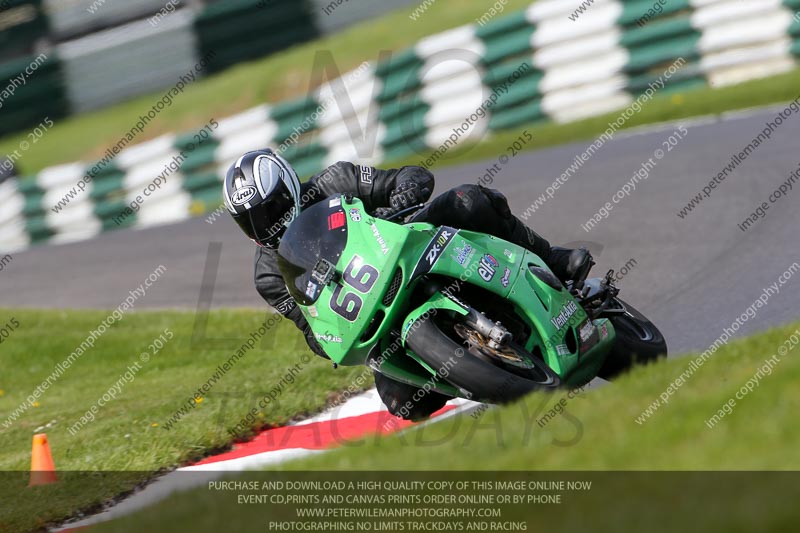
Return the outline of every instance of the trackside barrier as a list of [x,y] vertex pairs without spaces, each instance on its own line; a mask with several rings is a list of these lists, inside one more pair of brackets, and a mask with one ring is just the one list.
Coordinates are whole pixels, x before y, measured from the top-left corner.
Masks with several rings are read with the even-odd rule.
[[[47,168],[37,175],[0,184],[0,251],[9,252],[39,242],[63,242],[86,238],[122,226],[143,227],[167,223],[217,208],[220,204],[220,184],[226,168],[244,151],[271,145],[287,156],[305,177],[340,159],[375,165],[417,153],[427,155],[419,162],[430,167],[445,159],[447,150],[491,132],[535,122],[568,122],[624,108],[646,91],[679,92],[698,85],[721,87],[794,69],[800,49],[800,0],[766,0],[752,3],[733,0],[636,0],[597,0],[576,18],[582,0],[542,0],[521,11],[427,37],[412,47],[377,63],[364,64],[317,89],[306,98],[258,106],[218,121],[218,126],[200,144],[195,132],[165,136],[123,149],[81,192],[74,187],[94,164],[76,163]],[[175,158],[180,158],[178,169],[169,173],[165,184],[119,224],[119,213]],[[682,67],[664,81],[663,72],[680,58]],[[52,208],[72,191],[74,197],[57,213]]]

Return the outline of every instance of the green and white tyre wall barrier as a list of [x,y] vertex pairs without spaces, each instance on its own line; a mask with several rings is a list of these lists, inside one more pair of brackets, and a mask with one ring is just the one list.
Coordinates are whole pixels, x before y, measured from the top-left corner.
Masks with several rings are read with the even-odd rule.
[[[63,242],[82,239],[122,226],[144,227],[172,222],[220,207],[220,180],[228,166],[244,151],[269,146],[279,149],[306,177],[341,159],[376,165],[419,153],[421,165],[442,162],[447,149],[497,131],[538,122],[568,122],[624,108],[645,92],[679,92],[698,85],[724,86],[793,69],[800,50],[800,0],[667,0],[660,13],[655,11],[656,0],[597,0],[579,14],[582,0],[546,0],[482,24],[465,25],[421,40],[414,47],[353,69],[304,97],[290,101],[265,104],[227,118],[216,117],[218,124],[201,144],[195,132],[164,136],[123,150],[59,213],[52,209],[93,165],[78,163],[49,168],[37,175],[0,184],[0,251],[11,251],[39,242]],[[122,222],[118,215],[171,163],[181,161],[166,177],[166,183]]]
[[180,76],[193,71],[200,58],[190,10],[180,10],[164,18],[154,27],[144,19],[63,43],[56,48],[63,63],[63,71],[73,112],[81,112],[98,108],[139,95],[160,90],[176,81]]

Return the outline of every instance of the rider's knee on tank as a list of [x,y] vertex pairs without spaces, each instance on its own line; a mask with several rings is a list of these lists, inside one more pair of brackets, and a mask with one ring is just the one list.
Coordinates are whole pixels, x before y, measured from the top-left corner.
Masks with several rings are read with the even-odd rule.
[[481,218],[492,217],[507,218],[511,216],[511,212],[505,197],[499,192],[474,184],[462,184],[447,191],[433,201],[433,206],[438,213],[446,214],[449,225],[466,229],[478,225]]
[[490,189],[480,185],[465,185],[463,189],[465,197],[472,201],[473,205],[472,207],[476,213],[494,213],[502,219],[509,219],[514,216],[511,210],[506,197],[499,191],[494,189]]

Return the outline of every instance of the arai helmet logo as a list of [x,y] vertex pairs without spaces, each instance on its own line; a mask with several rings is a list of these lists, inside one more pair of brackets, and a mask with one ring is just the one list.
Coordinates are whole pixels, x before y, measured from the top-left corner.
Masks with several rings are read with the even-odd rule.
[[233,191],[231,198],[231,202],[235,205],[241,205],[245,204],[251,200],[255,196],[256,192],[256,188],[250,185],[246,185]]

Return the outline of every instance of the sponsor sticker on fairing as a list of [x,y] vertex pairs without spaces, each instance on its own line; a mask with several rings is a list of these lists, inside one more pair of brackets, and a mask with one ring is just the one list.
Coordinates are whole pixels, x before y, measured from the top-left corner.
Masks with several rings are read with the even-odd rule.
[[452,258],[461,265],[466,265],[471,259],[475,252],[472,246],[468,242],[461,240],[461,246],[457,247],[453,250]]
[[580,354],[583,355],[596,345],[600,340],[599,335],[594,335],[595,329],[593,323],[590,319],[586,319],[585,323],[582,324],[579,329],[579,335],[581,339],[580,348]]
[[502,276],[501,281],[501,283],[504,288],[509,286],[510,280],[511,271],[507,266],[504,270],[503,278]]
[[372,223],[371,225],[372,233],[380,247],[381,250],[384,255],[388,254],[390,250],[385,240],[382,236],[376,224]]
[[443,250],[446,248],[457,233],[456,229],[445,226],[443,226],[438,229],[425,249],[412,272],[410,279],[413,280],[417,277],[430,271],[442,255]]
[[466,310],[470,310],[470,306],[465,302],[445,289],[443,292],[449,299],[457,304]]
[[342,227],[346,224],[344,212],[342,211],[338,211],[328,216],[328,229],[331,230],[337,229]]
[[605,340],[608,336],[609,335],[607,326],[606,322],[605,324],[604,322],[600,328],[600,336],[601,340]]
[[440,230],[439,234],[432,246],[430,246],[425,257],[430,267],[433,266],[438,259],[442,251],[452,237],[454,233],[446,229]]
[[587,321],[579,330],[580,337],[582,342],[586,342],[589,341],[594,331],[594,327],[591,321]]
[[318,285],[312,281],[308,281],[308,283],[305,292],[306,296],[310,298],[314,298],[315,295],[318,287]]
[[568,348],[565,344],[560,344],[556,346],[557,355],[561,356],[565,356],[570,355],[570,352]]
[[361,218],[360,210],[356,208],[352,208],[349,212],[350,219],[354,222],[360,222],[362,217]]
[[343,343],[342,337],[329,334],[315,334],[316,339],[320,341],[331,343]]
[[341,206],[341,199],[342,198],[338,197],[329,200],[329,208],[337,207]]
[[575,301],[571,301],[564,305],[557,316],[551,318],[551,322],[557,329],[561,329],[568,324],[569,320],[577,311],[578,307]]
[[490,254],[485,254],[479,262],[478,271],[479,276],[486,282],[490,282],[493,278],[499,265],[498,261]]

